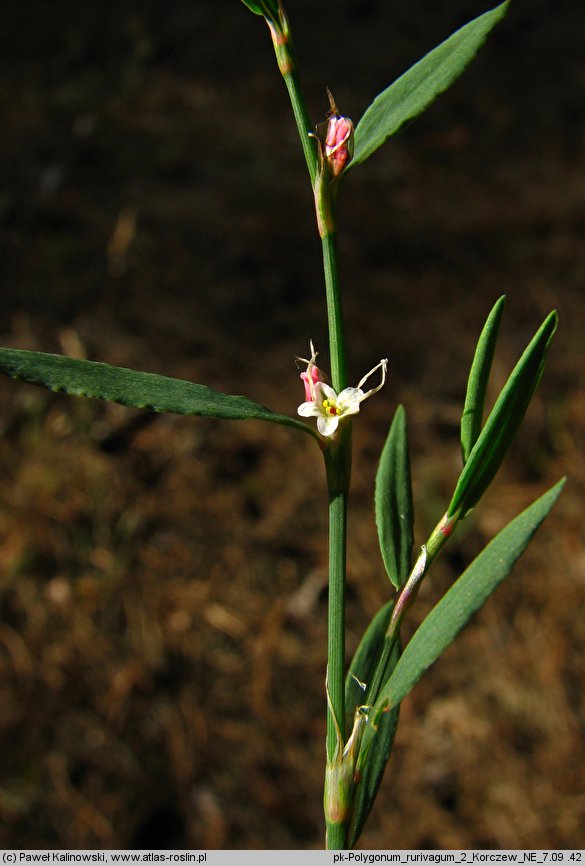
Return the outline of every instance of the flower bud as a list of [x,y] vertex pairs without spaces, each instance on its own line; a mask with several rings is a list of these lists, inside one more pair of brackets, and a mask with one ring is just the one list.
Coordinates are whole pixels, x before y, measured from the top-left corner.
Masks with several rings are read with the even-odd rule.
[[314,366],[310,366],[306,372],[301,372],[300,377],[304,384],[306,400],[311,402],[315,397],[315,389],[314,387],[317,382],[324,382],[324,375],[318,367]]
[[328,122],[324,145],[324,155],[330,169],[333,178],[338,177],[341,172],[351,159],[353,150],[353,141],[354,127],[352,121],[348,118],[335,113],[330,116]]

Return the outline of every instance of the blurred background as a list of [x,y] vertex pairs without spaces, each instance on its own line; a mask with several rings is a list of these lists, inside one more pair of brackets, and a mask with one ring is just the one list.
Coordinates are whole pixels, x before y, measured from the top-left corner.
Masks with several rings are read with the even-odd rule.
[[[420,545],[445,508],[460,467],[458,428],[468,366],[485,316],[502,292],[509,296],[494,367],[492,398],[544,316],[556,306],[561,320],[542,385],[494,486],[437,563],[411,614],[409,633],[496,531],[565,473],[570,479],[563,496],[511,576],[405,702],[394,755],[361,844],[371,848],[585,848],[585,580],[582,514],[585,477],[584,315],[585,255],[585,8],[580,0],[514,0],[509,14],[461,80],[422,117],[347,178],[340,201],[340,243],[352,384],[382,357],[390,357],[389,382],[354,425],[355,446],[348,585],[348,654],[390,591],[376,544],[372,500],[376,462],[397,403],[407,408],[416,501],[416,543]],[[320,454],[305,437],[265,424],[162,417],[0,381],[0,846],[23,848],[313,848],[322,846],[321,790],[324,755],[326,578],[326,502]],[[60,352],[192,379],[293,414],[303,395],[294,362],[313,338],[326,359],[326,331],[319,249],[304,164],[265,26],[238,1],[26,2],[5,7],[1,41],[1,343],[8,346]],[[288,0],[311,116],[322,120],[329,85],[342,112],[358,120],[374,95],[442,39],[490,5],[472,0],[385,3],[380,0]]]

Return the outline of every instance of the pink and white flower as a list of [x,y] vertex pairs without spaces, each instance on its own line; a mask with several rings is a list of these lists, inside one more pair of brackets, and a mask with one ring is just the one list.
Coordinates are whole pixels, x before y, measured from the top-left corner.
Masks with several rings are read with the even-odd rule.
[[[317,355],[311,342],[311,360],[302,359],[307,365],[307,371],[300,374],[305,386],[305,395],[308,399],[298,407],[298,414],[304,417],[317,417],[317,429],[325,437],[332,436],[336,431],[341,420],[345,417],[356,414],[360,411],[361,403],[381,389],[385,383],[388,360],[383,359],[361,379],[357,386],[343,389],[339,394],[328,384],[323,379],[323,375],[315,363]],[[376,387],[364,392],[362,387],[366,382],[378,369],[381,369],[381,381]]]

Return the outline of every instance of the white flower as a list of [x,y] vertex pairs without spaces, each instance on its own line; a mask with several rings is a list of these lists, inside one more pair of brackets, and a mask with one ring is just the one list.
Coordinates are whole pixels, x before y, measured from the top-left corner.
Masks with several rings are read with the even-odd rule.
[[[311,342],[311,360],[299,359],[308,365],[305,373],[301,374],[309,400],[301,404],[298,408],[298,414],[304,417],[317,417],[317,429],[325,437],[332,436],[338,428],[339,422],[344,417],[356,414],[360,411],[360,404],[382,388],[385,382],[388,360],[384,359],[363,377],[355,388],[351,387],[345,388],[338,395],[333,388],[316,376],[315,371],[320,372],[316,367],[315,362],[317,355]],[[376,387],[364,392],[361,386],[379,369],[381,369],[381,381]]]

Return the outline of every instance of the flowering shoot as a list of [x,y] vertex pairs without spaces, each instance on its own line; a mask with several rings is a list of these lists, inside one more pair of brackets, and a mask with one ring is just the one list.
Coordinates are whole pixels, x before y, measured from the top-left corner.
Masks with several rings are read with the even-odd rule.
[[[304,417],[317,417],[317,429],[325,437],[332,436],[337,430],[340,420],[347,416],[359,413],[361,403],[381,389],[385,383],[388,360],[383,359],[361,379],[356,387],[347,387],[337,394],[333,388],[323,380],[323,375],[315,363],[317,355],[311,342],[311,360],[299,359],[308,365],[306,371],[300,374],[305,387],[306,401],[298,407],[298,414]],[[367,381],[379,368],[381,372],[381,380],[377,386],[364,392],[363,387]]]

